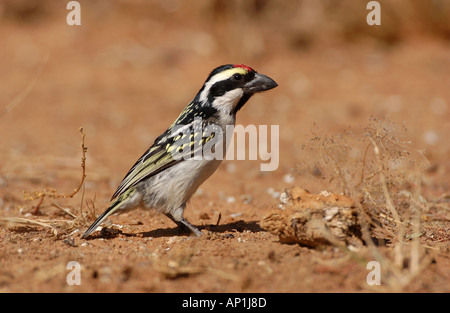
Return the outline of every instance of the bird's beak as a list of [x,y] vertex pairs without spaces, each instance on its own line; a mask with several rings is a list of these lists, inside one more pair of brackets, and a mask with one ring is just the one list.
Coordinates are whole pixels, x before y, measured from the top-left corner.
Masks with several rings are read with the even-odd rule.
[[267,76],[262,74],[256,73],[254,78],[246,84],[244,86],[244,92],[249,94],[253,94],[259,92],[266,91],[274,88],[278,86],[278,85],[274,80]]

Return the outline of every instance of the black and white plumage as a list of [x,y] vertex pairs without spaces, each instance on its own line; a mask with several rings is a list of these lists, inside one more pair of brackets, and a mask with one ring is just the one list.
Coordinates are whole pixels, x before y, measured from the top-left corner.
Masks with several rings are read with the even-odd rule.
[[[201,235],[200,231],[183,217],[183,212],[187,202],[201,184],[218,168],[223,158],[210,158],[202,157],[202,153],[209,143],[219,144],[223,145],[223,153],[226,152],[225,140],[227,125],[235,125],[236,114],[253,94],[275,88],[278,84],[267,76],[258,73],[251,68],[244,65],[233,65],[229,64],[218,67],[212,71],[192,102],[188,104],[171,126],[155,140],[154,144],[143,154],[129,171],[113,195],[111,204],[83,234],[82,238],[86,238],[111,214],[126,211],[140,207],[146,209],[155,209],[165,214],[183,230],[189,230],[197,236]],[[208,128],[214,128],[218,131],[204,132]],[[194,158],[198,154],[201,158]]]

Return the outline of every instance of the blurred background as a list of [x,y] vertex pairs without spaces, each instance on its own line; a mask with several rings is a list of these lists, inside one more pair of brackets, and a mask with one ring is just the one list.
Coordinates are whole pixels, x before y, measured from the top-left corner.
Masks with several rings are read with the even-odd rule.
[[[256,161],[227,161],[211,179],[222,186],[228,194],[251,194],[269,187],[277,189],[294,183],[293,170],[305,157],[302,147],[310,141],[314,128],[332,134],[348,129],[363,129],[371,117],[388,118],[405,128],[408,139],[429,160],[433,180],[429,188],[438,194],[448,190],[450,114],[450,1],[442,0],[427,1],[409,0],[381,1],[381,26],[369,26],[366,22],[368,1],[318,1],[314,0],[282,1],[257,0],[241,1],[224,0],[80,1],[82,26],[69,26],[66,22],[68,1],[0,0],[0,121],[1,143],[0,186],[3,190],[3,206],[20,201],[23,190],[50,186],[68,190],[78,181],[80,152],[78,128],[82,126],[87,136],[87,191],[95,192],[103,206],[129,168],[195,95],[212,69],[226,63],[242,63],[274,78],[279,84],[278,88],[263,95],[256,95],[238,114],[238,124],[280,125],[280,168],[275,172],[261,173]],[[249,179],[235,182],[236,172]],[[261,205],[268,204],[263,196]],[[103,182],[107,188],[98,188]]]

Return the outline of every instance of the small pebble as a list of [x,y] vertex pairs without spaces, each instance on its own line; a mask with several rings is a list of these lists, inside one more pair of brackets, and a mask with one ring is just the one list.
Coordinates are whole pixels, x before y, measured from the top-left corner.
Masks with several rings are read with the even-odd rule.
[[287,174],[283,176],[283,180],[285,183],[292,184],[295,180],[294,176],[291,174]]
[[236,201],[234,197],[230,196],[231,197],[227,197],[226,201],[228,202],[226,203],[234,203]]
[[282,192],[279,198],[279,199],[282,204],[287,204],[289,201],[289,197],[287,193],[286,192]]

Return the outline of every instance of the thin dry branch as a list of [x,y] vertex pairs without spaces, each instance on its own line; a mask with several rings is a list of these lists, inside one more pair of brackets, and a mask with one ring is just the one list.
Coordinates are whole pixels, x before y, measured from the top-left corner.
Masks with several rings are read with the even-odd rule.
[[25,197],[24,195],[25,200],[33,201],[34,200],[39,199],[39,203],[35,206],[35,213],[37,213],[40,207],[43,202],[45,197],[52,198],[60,198],[64,199],[69,198],[73,198],[79,191],[84,184],[86,176],[86,167],[85,169],[87,147],[85,145],[85,134],[81,126],[79,130],[82,135],[81,147],[82,149],[82,156],[81,160],[82,174],[81,180],[77,187],[73,191],[69,193],[58,193],[55,189],[49,188],[42,191],[37,191],[31,192],[25,191]]
[[73,218],[75,218],[73,219],[77,218],[77,216],[69,211],[69,210],[62,207],[59,204],[52,202],[52,205],[61,210],[68,215],[69,215]]
[[380,150],[378,146],[373,138],[370,138],[371,141],[374,147],[374,151],[379,169],[379,172],[378,172],[382,189],[385,198],[386,204],[394,219],[394,220],[399,228],[401,225],[401,221],[397,211],[394,206],[388,190],[386,178],[384,174],[385,170],[383,163],[380,156]]
[[45,221],[34,220],[16,217],[6,217],[4,218],[0,218],[0,223],[5,224],[15,224],[27,226],[42,226],[42,227],[51,229],[55,237],[58,233],[55,227],[54,227],[50,224],[59,221],[51,220],[43,220]]
[[367,155],[370,145],[370,143],[369,143],[366,148],[364,154],[362,163],[361,178],[360,183],[357,185],[362,185],[364,181],[364,170],[366,162]]

